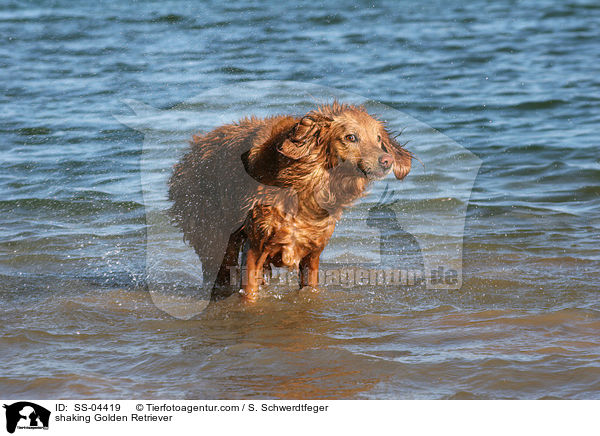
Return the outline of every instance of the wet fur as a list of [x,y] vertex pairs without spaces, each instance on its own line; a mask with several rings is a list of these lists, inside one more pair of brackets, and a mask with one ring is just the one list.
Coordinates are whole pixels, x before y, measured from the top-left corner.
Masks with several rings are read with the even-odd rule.
[[[184,233],[184,237],[195,249],[203,264],[205,282],[214,283],[212,299],[224,298],[234,291],[230,282],[230,269],[238,266],[238,254],[248,245],[245,292],[247,299],[254,300],[264,267],[272,265],[300,269],[300,285],[316,286],[319,256],[327,244],[344,209],[363,195],[370,182],[383,177],[392,169],[398,179],[404,178],[411,169],[411,154],[396,142],[382,123],[373,118],[361,107],[336,103],[324,105],[302,117],[278,116],[262,119],[251,117],[232,124],[222,126],[204,135],[195,135],[191,143],[191,149],[174,168],[170,181],[169,198],[174,202],[171,211]],[[355,146],[344,139],[344,134],[360,131],[361,143]],[[386,156],[394,160],[391,168],[382,168]]]

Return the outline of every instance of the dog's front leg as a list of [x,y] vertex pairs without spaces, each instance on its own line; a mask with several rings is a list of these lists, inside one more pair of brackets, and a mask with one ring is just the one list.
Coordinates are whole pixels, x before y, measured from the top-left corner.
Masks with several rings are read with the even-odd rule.
[[299,266],[300,280],[300,289],[307,285],[313,288],[317,288],[319,280],[319,267],[320,255],[322,251],[313,252],[304,257],[301,261]]
[[263,274],[263,265],[267,257],[268,253],[266,252],[259,256],[259,252],[251,248],[247,251],[246,268],[246,282],[244,288],[244,300],[251,303],[256,302],[258,295],[258,287]]

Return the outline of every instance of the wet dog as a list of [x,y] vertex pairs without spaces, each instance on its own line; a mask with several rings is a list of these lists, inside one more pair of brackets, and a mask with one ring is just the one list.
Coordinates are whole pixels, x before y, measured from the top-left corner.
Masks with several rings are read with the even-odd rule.
[[336,103],[323,105],[301,117],[279,116],[262,119],[253,117],[220,127],[204,135],[195,135],[191,143],[191,149],[175,167],[170,181],[169,196],[173,203],[171,211],[184,233],[184,238],[194,247],[202,262],[205,283],[214,283],[212,298],[219,299],[232,294],[231,270],[239,265],[240,251],[245,253],[243,296],[249,302],[255,301],[264,270],[272,265],[293,268],[299,271],[300,286],[317,287],[320,255],[326,246],[343,211],[364,194],[369,184],[393,171],[397,179],[402,179],[410,172],[412,155],[398,143],[384,125],[362,107]]

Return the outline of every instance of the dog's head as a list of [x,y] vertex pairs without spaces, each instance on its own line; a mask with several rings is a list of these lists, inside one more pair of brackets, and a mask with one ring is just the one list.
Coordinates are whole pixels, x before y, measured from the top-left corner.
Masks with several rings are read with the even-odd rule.
[[289,158],[296,160],[304,159],[315,160],[322,158],[323,162],[330,168],[343,164],[347,166],[348,164],[356,170],[358,175],[374,180],[383,178],[393,169],[396,178],[403,179],[411,169],[411,153],[398,144],[382,123],[371,116],[361,107],[340,104],[336,102],[331,105],[322,106],[318,110],[309,112],[292,128],[287,136],[278,147],[279,151]]

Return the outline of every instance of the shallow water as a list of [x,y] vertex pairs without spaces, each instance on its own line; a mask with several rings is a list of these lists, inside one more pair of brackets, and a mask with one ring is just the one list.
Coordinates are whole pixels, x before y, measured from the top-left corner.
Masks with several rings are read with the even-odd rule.
[[[595,2],[471,2],[468,6],[454,1],[397,6],[396,2],[341,10],[333,6],[306,8],[280,1],[267,10],[243,2],[233,6],[162,2],[127,5],[101,3],[73,8],[68,2],[9,3],[0,12],[1,143],[0,170],[0,390],[4,397],[35,398],[257,398],[600,398],[600,220],[600,168],[597,134],[600,87],[598,8]],[[196,265],[175,231],[161,224],[164,182],[190,134],[251,113],[299,113],[331,97],[374,100],[396,130],[406,128],[407,147],[421,159],[404,183],[385,180],[345,216],[327,250],[331,266],[347,252],[378,266],[398,261],[398,252],[417,241],[435,241],[441,253],[457,240],[448,223],[467,206],[462,251],[462,288],[435,290],[419,286],[328,286],[321,292],[295,291],[289,286],[267,286],[257,306],[247,308],[234,299],[224,301],[185,321],[169,314],[193,304]],[[419,122],[434,128],[482,160],[472,192],[460,190],[470,182],[459,165],[467,158],[440,143],[434,131],[424,133]],[[134,99],[160,109],[162,116],[151,120],[153,136],[136,130],[116,120],[131,116],[126,99]],[[395,193],[397,217],[384,212],[373,227],[366,224],[386,186]],[[191,272],[185,277],[160,276],[164,248]],[[158,288],[168,296],[159,305],[152,299]],[[390,250],[379,250],[382,231]]]

